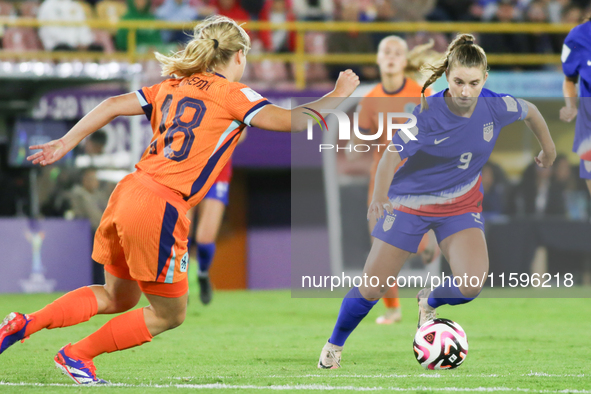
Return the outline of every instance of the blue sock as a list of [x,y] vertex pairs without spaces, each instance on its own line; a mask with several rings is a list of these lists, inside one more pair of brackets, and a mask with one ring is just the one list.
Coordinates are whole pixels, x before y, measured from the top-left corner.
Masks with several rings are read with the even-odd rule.
[[458,305],[466,303],[472,301],[477,297],[471,298],[465,297],[461,292],[459,288],[453,284],[452,280],[448,277],[443,284],[433,290],[430,294],[427,301],[432,308],[436,308],[442,305],[448,304],[449,305]]
[[197,243],[198,260],[199,268],[199,273],[207,273],[209,269],[215,253],[215,243],[203,244]]
[[343,346],[348,337],[361,321],[378,301],[368,301],[362,296],[357,287],[355,287],[349,291],[343,300],[337,321],[334,329],[329,341],[332,344],[339,346]]

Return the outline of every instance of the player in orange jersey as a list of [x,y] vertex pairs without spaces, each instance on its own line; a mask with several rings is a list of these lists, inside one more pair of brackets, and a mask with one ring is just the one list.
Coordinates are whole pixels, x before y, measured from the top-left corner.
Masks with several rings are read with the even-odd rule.
[[[357,108],[359,115],[359,132],[370,135],[376,134],[379,127],[379,113],[385,114],[389,112],[410,113],[420,101],[422,86],[413,79],[419,71],[423,63],[435,57],[439,57],[440,53],[430,50],[432,43],[418,46],[409,52],[406,41],[394,34],[381,40],[378,48],[377,61],[380,71],[381,80],[360,102]],[[402,316],[398,296],[398,288],[396,284],[386,292],[383,299],[387,309],[385,314],[376,319],[377,324],[390,324],[400,321]],[[389,141],[385,132],[378,139],[370,142],[374,144],[383,144],[381,149],[374,146],[372,151],[373,159],[370,175],[370,181],[368,193],[368,206],[371,201],[376,173],[378,164]],[[431,262],[438,253],[438,249],[434,234],[430,232],[424,236],[419,247],[418,253],[425,263]],[[373,217],[368,221],[370,235],[375,225],[377,220]],[[369,143],[356,138],[353,143]],[[431,89],[426,89],[425,96],[431,96]],[[403,160],[397,168],[404,164]],[[398,123],[405,123],[405,119]]]
[[[33,164],[48,165],[60,159],[84,138],[119,116],[145,114],[150,120],[154,134],[151,142],[136,166],[136,171],[123,179],[114,190],[95,236],[93,259],[105,266],[106,285],[81,288],[68,293],[37,312],[30,314],[10,313],[0,325],[0,354],[16,342],[40,330],[71,326],[88,320],[94,315],[126,312],[114,318],[94,333],[78,342],[64,346],[54,358],[56,365],[78,384],[106,383],[96,376],[93,358],[101,354],[131,348],[152,340],[154,336],[180,325],[185,319],[188,292],[187,269],[188,265],[187,242],[190,221],[185,216],[188,209],[201,201],[229,159],[244,127],[250,125],[263,129],[287,132],[305,130],[308,118],[300,106],[290,110],[274,106],[250,88],[238,82],[243,74],[250,43],[247,33],[232,20],[224,17],[212,17],[195,28],[194,37],[183,50],[170,56],[155,54],[162,65],[163,75],[174,77],[156,85],[105,100],[79,122],[62,138],[29,148],[42,150],[27,157]],[[334,108],[353,92],[359,83],[359,78],[348,69],[340,75],[334,90],[322,98],[305,106],[316,110]],[[138,302],[143,292],[151,304],[147,307],[130,311]]]
[[[218,176],[209,191],[198,206],[190,210],[187,217],[197,219],[197,225],[195,230],[190,232],[189,250],[190,244],[194,240],[197,252],[198,270],[197,277],[197,281],[199,285],[199,297],[202,304],[207,305],[211,302],[213,294],[212,285],[209,276],[209,270],[213,261],[216,248],[216,241],[224,215],[225,209],[229,202],[229,188],[232,175],[232,161],[230,160]],[[243,130],[241,138],[247,134]]]

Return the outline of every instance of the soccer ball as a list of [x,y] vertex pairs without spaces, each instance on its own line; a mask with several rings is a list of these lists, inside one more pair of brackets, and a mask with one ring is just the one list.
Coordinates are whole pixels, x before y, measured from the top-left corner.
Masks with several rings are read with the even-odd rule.
[[425,322],[417,331],[414,338],[413,347],[416,359],[424,368],[433,370],[448,369],[456,368],[464,362],[468,352],[468,344],[467,337],[461,326],[457,323],[447,319],[439,318]]

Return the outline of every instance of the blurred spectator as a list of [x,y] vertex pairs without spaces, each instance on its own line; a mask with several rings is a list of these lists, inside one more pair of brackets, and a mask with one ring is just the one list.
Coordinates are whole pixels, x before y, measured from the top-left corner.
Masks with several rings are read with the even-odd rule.
[[[470,20],[470,13],[465,12],[470,9],[474,2],[473,0],[437,0],[435,6],[430,8],[434,9],[425,17],[430,21],[459,21]],[[409,5],[413,3],[408,2]]]
[[541,216],[548,215],[556,215],[565,216],[567,211],[566,200],[566,193],[572,184],[570,180],[571,176],[570,166],[564,155],[559,155],[556,160],[553,168],[542,168],[532,162],[523,172],[520,184],[516,187],[511,208],[512,213]]
[[43,47],[40,41],[37,33],[34,28],[24,27],[11,27],[6,29],[2,38],[2,46],[5,50],[22,52],[27,51],[32,51],[43,50]]
[[580,24],[583,19],[584,13],[583,9],[575,5],[569,5],[562,10],[560,23],[576,24]]
[[100,155],[104,153],[104,149],[107,142],[107,133],[102,130],[98,130],[89,136],[88,140],[84,146],[85,153],[91,156]]
[[571,0],[551,0],[547,2],[548,16],[551,23],[561,23],[563,14],[565,10],[571,6]]
[[97,177],[97,170],[91,166],[81,170],[79,176],[79,182],[73,186],[69,194],[71,210],[76,218],[84,218],[89,219],[93,232],[98,228],[102,214],[106,206],[106,202],[103,196],[99,191],[99,181]]
[[16,10],[14,6],[14,5],[9,2],[5,1],[0,1],[0,16],[8,16],[12,17],[16,16]]
[[[529,52],[527,38],[524,34],[510,33],[504,33],[500,34],[481,34],[480,44],[487,53],[507,53],[520,54]],[[517,22],[516,17],[516,9],[513,0],[500,0],[498,4],[495,16],[490,22],[513,23]],[[495,69],[507,69],[508,67],[497,66]]]
[[250,15],[241,5],[238,0],[213,0],[212,5],[217,7],[217,14],[228,17],[237,21],[247,21],[251,20]]
[[[532,33],[527,35],[528,47],[528,52],[541,54],[553,52],[553,41],[550,34],[544,33]],[[548,23],[547,9],[544,4],[543,0],[534,0],[529,5],[525,12],[525,21],[531,23]],[[526,68],[530,70],[537,69],[543,69],[543,64],[538,66],[529,66]]]
[[241,7],[250,15],[249,19],[254,20],[261,20],[261,15],[264,9],[266,4],[266,0],[241,0],[240,3]]
[[[252,14],[242,6],[239,0],[213,0],[211,5],[217,8],[217,14],[228,17],[237,21],[242,21],[259,20],[263,21],[268,20],[268,14],[261,11],[257,14]],[[270,51],[272,47],[271,31],[249,31],[247,26],[244,28],[251,38],[253,49],[258,45],[254,41],[261,40],[265,50]],[[253,7],[250,11],[254,11]]]
[[[286,0],[269,0],[271,7],[268,16],[268,21],[275,23],[281,23],[294,21],[295,17]],[[271,33],[272,52],[286,52],[294,50],[295,42],[295,32],[289,32],[285,30],[276,30]]]
[[101,166],[97,164],[95,159],[104,154],[104,149],[107,142],[107,133],[103,130],[98,130],[87,137],[84,145],[80,145],[75,148],[76,153],[76,157],[75,161],[76,167]]
[[[350,31],[346,32],[334,32],[329,35],[328,42],[328,53],[334,53],[344,54],[351,53],[375,53],[375,47],[370,34],[356,31]],[[366,66],[339,64],[330,68],[331,78],[334,80],[338,79],[340,71],[350,68],[360,76],[360,78],[367,80],[375,80],[378,76],[377,68],[374,66]],[[348,1],[342,5],[340,12],[339,20],[343,21],[356,22],[359,18],[359,4],[355,1]]]
[[[43,45],[46,50],[74,50],[81,49],[98,50],[102,51],[102,47],[93,43],[93,35],[91,29],[86,26],[44,26],[39,28],[39,36]],[[71,0],[45,0],[38,9],[38,21],[59,21],[84,22],[86,18],[84,10],[81,5]]]
[[[70,202],[71,210],[74,218],[83,219],[89,219],[92,230],[92,237],[94,240],[94,234],[99,226],[102,215],[106,207],[106,202],[99,190],[99,182],[97,178],[97,169],[90,167],[81,170],[80,175],[79,183],[75,184],[68,195]],[[93,283],[98,284],[104,284],[104,274],[102,265],[93,262]]]
[[331,20],[334,13],[334,0],[293,0],[293,9],[297,20],[308,21],[316,21]]
[[436,0],[419,0],[411,2],[406,0],[390,0],[395,14],[395,19],[401,21],[422,21],[429,14],[433,11],[436,4]]
[[53,191],[47,199],[41,206],[41,212],[44,216],[53,217],[63,217],[70,208],[71,207],[69,198],[68,191],[73,186],[74,182],[73,176],[71,170],[58,167],[54,167],[48,170],[51,171],[51,176],[55,181]]
[[38,14],[39,5],[40,5],[38,1],[32,0],[28,0],[30,1],[25,1],[19,4],[19,12],[22,17],[36,18]]
[[[162,20],[170,22],[182,22],[193,21],[199,17],[199,13],[197,9],[190,4],[189,0],[166,0],[161,6],[156,9],[155,14],[156,18]],[[182,44],[192,38],[183,31],[177,30],[172,31],[168,30],[162,30],[161,32],[162,40],[167,43],[176,42]]]
[[[127,13],[120,20],[154,20],[155,18],[150,10],[151,6],[151,0],[126,0],[127,4]],[[144,29],[136,31],[136,42],[138,47],[142,47],[143,52],[150,47],[162,45],[162,40],[159,31],[154,29]],[[116,45],[119,50],[127,50],[128,33],[127,29],[122,29],[117,32],[116,39]]]
[[499,165],[489,161],[483,167],[481,173],[482,185],[484,194],[482,208],[483,214],[489,217],[495,215],[501,214],[505,211],[506,199],[506,190],[507,180],[503,170]]
[[[575,5],[568,5],[562,9],[561,15],[558,23],[573,24],[578,24],[582,21],[584,12],[581,8]],[[563,45],[567,35],[567,33],[560,34],[556,34],[552,35],[552,41],[553,51],[556,53],[561,53]]]
[[76,147],[75,152],[75,166],[79,168],[92,167],[104,169],[124,169],[129,168],[131,158],[129,151],[122,150],[106,153],[105,148],[107,144],[108,136],[104,130],[98,130],[85,139],[82,144]]

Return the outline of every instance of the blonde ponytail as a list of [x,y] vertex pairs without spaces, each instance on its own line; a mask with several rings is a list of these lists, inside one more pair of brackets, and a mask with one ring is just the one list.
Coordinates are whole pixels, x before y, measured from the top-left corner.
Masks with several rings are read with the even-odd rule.
[[464,67],[481,67],[485,73],[488,69],[486,55],[483,49],[478,45],[474,43],[474,36],[467,34],[458,34],[448,47],[444,57],[434,64],[424,64],[421,70],[432,73],[423,86],[421,94],[421,112],[428,109],[428,104],[424,93],[426,89],[440,77],[452,66],[457,64]]
[[219,16],[213,16],[205,20],[194,28],[194,38],[188,43],[184,49],[169,56],[163,55],[157,52],[155,54],[157,60],[162,64],[162,76],[174,75],[178,78],[187,77],[196,73],[203,73],[227,64],[233,55],[241,49],[245,56],[250,48],[250,38],[243,28],[230,18]]

